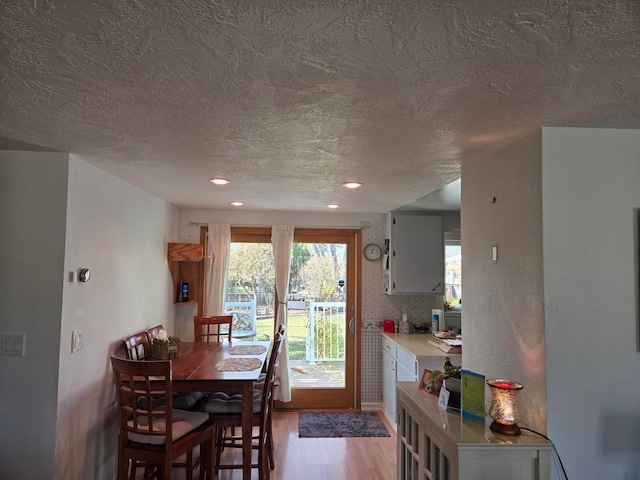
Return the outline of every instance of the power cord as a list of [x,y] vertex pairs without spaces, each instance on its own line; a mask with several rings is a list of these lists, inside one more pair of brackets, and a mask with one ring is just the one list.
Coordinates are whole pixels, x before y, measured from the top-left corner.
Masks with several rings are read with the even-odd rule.
[[559,464],[562,471],[563,479],[568,480],[568,478],[564,467],[561,459],[556,448],[554,443],[550,440],[550,438],[543,434],[529,428],[520,426],[521,430],[526,430],[540,436],[544,438],[552,444],[552,447]]

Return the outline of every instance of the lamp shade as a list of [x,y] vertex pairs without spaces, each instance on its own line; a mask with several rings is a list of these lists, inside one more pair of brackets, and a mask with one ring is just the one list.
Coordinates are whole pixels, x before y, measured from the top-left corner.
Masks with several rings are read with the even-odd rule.
[[490,388],[492,399],[489,415],[493,420],[490,429],[496,432],[511,435],[518,435],[522,432],[517,424],[520,418],[517,401],[518,394],[524,387],[519,383],[511,380],[503,379],[489,379],[485,381]]

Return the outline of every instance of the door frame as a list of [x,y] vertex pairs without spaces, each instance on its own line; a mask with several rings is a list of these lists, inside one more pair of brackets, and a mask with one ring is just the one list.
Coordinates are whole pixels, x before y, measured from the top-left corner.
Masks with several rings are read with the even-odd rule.
[[[346,281],[348,286],[347,291],[346,313],[347,351],[351,356],[351,364],[345,363],[345,386],[347,393],[346,403],[336,403],[335,389],[292,389],[292,402],[275,401],[275,407],[281,409],[325,409],[329,408],[354,409],[359,410],[361,406],[361,262],[362,233],[360,229],[295,228],[293,243],[343,243],[347,245],[347,264],[352,263],[352,268],[347,267],[347,276]],[[350,335],[349,318],[351,305],[353,305],[354,332]]]
[[[309,390],[316,393],[313,397],[314,403],[310,403],[307,398],[296,399],[286,403],[275,401],[275,407],[281,409],[322,408],[348,408],[360,410],[361,406],[361,295],[361,271],[362,229],[325,228],[294,228],[294,243],[323,243],[322,238],[351,237],[352,248],[347,248],[348,261],[353,263],[352,271],[347,268],[347,285],[353,285],[353,288],[348,288],[349,299],[353,299],[354,310],[353,314],[354,324],[354,335],[348,335],[351,341],[350,349],[352,357],[352,371],[349,378],[345,370],[345,382],[349,381],[352,389],[351,400],[348,405],[336,405],[331,402],[336,398],[331,394],[331,390],[325,390],[320,396],[316,390]],[[255,227],[231,226],[231,242],[242,242],[271,243],[271,227]],[[199,274],[201,278],[198,296],[198,314],[202,314],[204,302],[204,262],[200,262]],[[200,243],[204,246],[206,252],[208,226],[201,226],[200,233]],[[277,312],[279,302],[276,292],[273,312]],[[348,316],[350,308],[348,304],[346,310]],[[274,335],[276,327],[274,318]],[[349,330],[347,320],[346,332]],[[320,403],[314,402],[319,399]],[[295,389],[299,391],[304,389]]]

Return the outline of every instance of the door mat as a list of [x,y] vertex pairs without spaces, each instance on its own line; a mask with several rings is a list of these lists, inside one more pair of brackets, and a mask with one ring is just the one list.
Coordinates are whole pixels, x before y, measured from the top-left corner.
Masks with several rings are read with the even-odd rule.
[[384,423],[376,412],[300,412],[299,417],[299,438],[338,437],[389,437],[390,435]]

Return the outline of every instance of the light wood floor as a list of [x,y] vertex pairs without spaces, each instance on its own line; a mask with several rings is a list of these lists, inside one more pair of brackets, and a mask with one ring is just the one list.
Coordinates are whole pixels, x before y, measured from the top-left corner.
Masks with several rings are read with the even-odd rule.
[[[396,435],[383,414],[379,413],[390,433],[390,437],[302,438],[298,438],[298,412],[275,411],[274,416],[275,462],[277,467],[271,472],[271,480],[392,480],[396,478]],[[241,470],[220,471],[219,480],[242,480]],[[184,469],[173,469],[172,480],[185,480]],[[232,449],[224,451],[224,455],[240,456],[240,450]],[[252,472],[252,479],[258,479],[258,473],[255,468]]]

